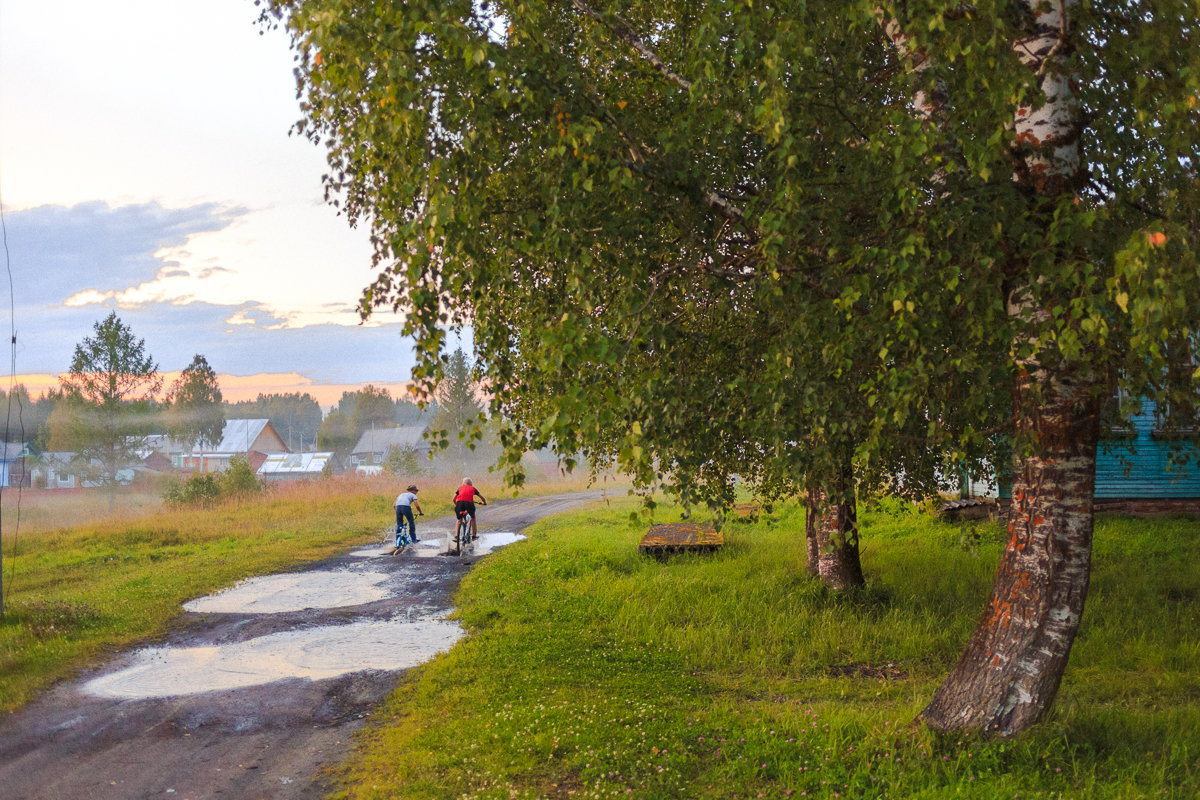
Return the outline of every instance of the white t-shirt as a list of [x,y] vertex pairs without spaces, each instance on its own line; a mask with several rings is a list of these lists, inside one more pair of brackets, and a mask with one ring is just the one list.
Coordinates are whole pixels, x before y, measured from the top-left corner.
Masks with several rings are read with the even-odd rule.
[[417,500],[417,494],[410,492],[403,492],[396,499],[394,505],[398,507],[401,506],[410,506],[413,501]]

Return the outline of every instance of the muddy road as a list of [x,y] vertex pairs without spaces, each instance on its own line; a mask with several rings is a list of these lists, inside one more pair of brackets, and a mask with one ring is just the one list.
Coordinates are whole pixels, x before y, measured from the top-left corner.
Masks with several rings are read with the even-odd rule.
[[399,557],[386,557],[379,542],[365,542],[362,549],[281,575],[252,580],[228,591],[189,603],[163,642],[124,653],[74,681],[56,686],[28,707],[0,721],[0,796],[14,800],[126,800],[149,797],[195,800],[202,798],[321,798],[327,790],[318,772],[343,758],[368,713],[385,698],[407,669],[451,647],[463,631],[445,618],[462,575],[492,547],[512,543],[523,528],[542,517],[577,508],[603,496],[601,491],[497,502],[481,508],[478,549],[462,558],[444,555],[453,518],[417,519],[422,542]]

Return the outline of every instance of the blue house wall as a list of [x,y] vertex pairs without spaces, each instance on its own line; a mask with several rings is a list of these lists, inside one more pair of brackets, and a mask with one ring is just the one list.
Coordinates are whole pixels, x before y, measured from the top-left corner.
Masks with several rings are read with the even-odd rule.
[[1101,440],[1097,457],[1095,495],[1096,499],[1167,499],[1200,498],[1200,452],[1194,438],[1166,437],[1157,432],[1156,405],[1146,400],[1140,413],[1134,416],[1126,429],[1115,431]]

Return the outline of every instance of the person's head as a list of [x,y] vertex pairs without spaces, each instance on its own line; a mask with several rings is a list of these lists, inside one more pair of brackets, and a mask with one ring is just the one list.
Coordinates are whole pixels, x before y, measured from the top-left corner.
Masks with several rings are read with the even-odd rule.
[[410,485],[407,489],[408,492],[416,493],[419,491],[417,486],[415,485]]
[[463,478],[463,484],[469,486],[473,486],[472,480],[468,477],[464,477],[466,478]]

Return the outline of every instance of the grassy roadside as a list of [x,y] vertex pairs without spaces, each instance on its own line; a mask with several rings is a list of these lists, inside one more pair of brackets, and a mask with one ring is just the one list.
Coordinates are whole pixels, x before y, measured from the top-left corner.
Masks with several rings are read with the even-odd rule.
[[728,526],[726,550],[715,557],[686,557],[662,564],[636,556],[637,532],[623,522],[629,509],[620,501],[607,508],[541,522],[530,531],[530,541],[496,553],[467,576],[458,601],[470,637],[404,682],[362,737],[354,758],[337,771],[340,798],[682,798],[1053,797],[1200,797],[1200,521],[1102,518],[1097,523],[1095,569],[1086,617],[1055,711],[1034,733],[1013,743],[935,736],[910,722],[952,665],[985,600],[1004,534],[999,525],[951,526],[899,509],[863,514],[865,558],[872,587],[850,596],[829,595],[804,576],[799,509],[781,508],[774,521]]
[[[379,482],[347,481],[308,484],[277,490],[265,496],[204,510],[159,510],[142,518],[95,522],[72,527],[22,533],[14,551],[10,530],[6,530],[4,572],[7,614],[0,620],[0,711],[10,711],[23,705],[40,689],[71,674],[103,652],[164,632],[184,601],[229,585],[240,579],[341,553],[352,543],[381,540],[384,527],[391,523],[392,489]],[[449,486],[431,485],[424,508],[430,515],[451,514]]]

